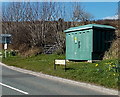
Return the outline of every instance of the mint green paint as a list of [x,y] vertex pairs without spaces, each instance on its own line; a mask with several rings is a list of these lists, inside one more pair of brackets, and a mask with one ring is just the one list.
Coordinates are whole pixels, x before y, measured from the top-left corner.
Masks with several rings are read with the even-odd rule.
[[[86,25],[77,27],[73,27],[68,29],[64,31],[66,34],[66,59],[69,60],[96,60],[100,58],[100,54],[104,52],[105,52],[105,51],[108,47],[108,43],[106,43],[104,42],[110,40],[110,36],[112,36],[111,32],[113,33],[115,29],[114,27],[110,26],[94,24],[88,24],[90,25]],[[106,33],[107,32],[109,33]]]
[[66,33],[71,31],[82,30],[89,28],[93,28],[92,29],[95,27],[98,28],[102,28],[115,29],[115,27],[105,25],[95,24],[89,24],[87,25],[75,27],[70,28],[64,31]]

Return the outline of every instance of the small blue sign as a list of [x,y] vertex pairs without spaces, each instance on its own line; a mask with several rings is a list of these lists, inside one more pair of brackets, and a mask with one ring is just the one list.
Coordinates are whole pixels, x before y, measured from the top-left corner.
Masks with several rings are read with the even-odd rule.
[[6,44],[4,43],[10,44],[11,42],[11,34],[0,34],[0,43]]

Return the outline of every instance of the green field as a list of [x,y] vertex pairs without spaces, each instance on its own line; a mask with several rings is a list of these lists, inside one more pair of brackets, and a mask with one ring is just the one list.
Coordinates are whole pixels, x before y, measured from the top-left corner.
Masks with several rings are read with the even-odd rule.
[[111,88],[117,89],[118,87],[118,81],[119,73],[118,73],[120,66],[118,64],[118,60],[114,59],[115,60],[108,60],[100,61],[95,63],[79,62],[67,62],[67,69],[65,73],[64,68],[64,66],[57,66],[57,70],[54,70],[54,59],[65,59],[65,55],[61,55],[51,54],[48,55],[42,54],[40,55],[34,56],[25,58],[25,57],[16,56],[6,57],[8,58],[3,58],[2,62],[8,65],[10,65],[22,68],[27,69],[38,72],[41,72],[47,74],[61,77],[78,81],[90,83],[97,85],[101,85],[106,87]]

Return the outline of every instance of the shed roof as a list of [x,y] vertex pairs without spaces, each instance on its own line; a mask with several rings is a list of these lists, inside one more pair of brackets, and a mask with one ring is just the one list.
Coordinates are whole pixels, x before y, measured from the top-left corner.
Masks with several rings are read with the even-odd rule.
[[66,33],[67,32],[79,30],[83,30],[93,28],[102,28],[113,29],[117,29],[114,27],[106,25],[94,24],[87,24],[89,25],[85,25],[76,27],[72,27],[64,31]]

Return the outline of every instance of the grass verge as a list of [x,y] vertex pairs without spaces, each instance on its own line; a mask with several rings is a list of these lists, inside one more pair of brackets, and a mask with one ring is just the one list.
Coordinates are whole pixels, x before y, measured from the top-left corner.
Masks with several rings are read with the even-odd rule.
[[107,88],[111,88],[118,89],[118,79],[119,75],[118,70],[119,72],[119,67],[118,60],[114,59],[115,60],[108,60],[100,61],[95,63],[79,62],[68,62],[67,65],[67,69],[66,73],[64,70],[64,66],[57,66],[57,70],[55,70],[53,69],[54,59],[65,59],[65,56],[63,55],[54,55],[56,54],[49,55],[41,54],[41,55],[24,58],[19,56],[13,56],[5,58],[3,58],[2,62],[8,65],[10,65],[26,69],[38,72],[41,72],[47,74],[61,77],[74,80],[79,81],[90,83],[97,85],[101,85],[107,87]]

